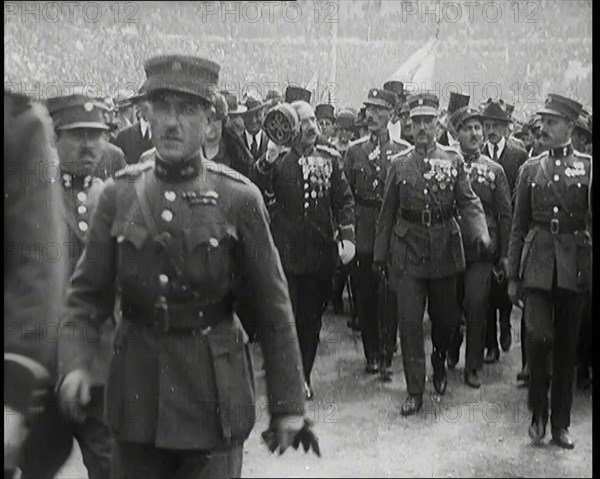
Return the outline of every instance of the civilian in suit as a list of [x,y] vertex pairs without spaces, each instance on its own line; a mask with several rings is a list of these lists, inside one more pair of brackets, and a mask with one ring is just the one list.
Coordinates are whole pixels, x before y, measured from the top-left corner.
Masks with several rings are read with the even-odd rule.
[[269,140],[262,127],[264,119],[266,103],[263,103],[258,97],[248,96],[243,105],[248,109],[242,115],[245,127],[245,131],[242,137],[245,145],[251,153],[254,160],[255,161],[264,155],[267,149],[267,145]]
[[148,119],[150,111],[149,103],[142,98],[137,104],[138,110],[138,122],[131,126],[123,130],[118,134],[113,143],[122,150],[125,156],[125,160],[127,164],[131,164],[138,163],[140,158],[141,154],[153,147],[151,140],[152,134]]
[[[487,140],[483,146],[482,153],[501,165],[506,175],[511,194],[514,190],[519,169],[527,159],[527,152],[512,141],[508,139],[510,116],[507,112],[506,105],[502,100],[496,101],[489,99],[484,105],[481,115],[483,123],[484,134]],[[498,361],[500,355],[498,341],[496,311],[499,311],[500,333],[500,345],[505,352],[509,351],[512,341],[510,319],[512,306],[506,292],[507,283],[493,280],[489,313],[486,331],[486,351],[483,362],[492,363]]]

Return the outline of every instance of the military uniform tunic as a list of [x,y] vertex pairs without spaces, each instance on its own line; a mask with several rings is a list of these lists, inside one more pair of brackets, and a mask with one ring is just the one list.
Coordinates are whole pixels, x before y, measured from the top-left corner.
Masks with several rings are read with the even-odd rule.
[[[73,276],[67,300],[65,327],[73,326],[74,340],[61,342],[61,368],[64,374],[80,366],[89,366],[92,353],[81,332],[86,326],[100,321],[112,311],[117,285],[122,295],[122,321],[118,328],[107,386],[107,419],[119,440],[153,445],[159,448],[189,450],[209,450],[242,444],[255,424],[253,377],[244,332],[233,313],[234,287],[238,273],[248,278],[247,288],[251,289],[266,365],[270,415],[304,414],[299,352],[293,331],[293,318],[285,277],[268,226],[266,209],[258,189],[233,170],[198,157],[184,165],[170,165],[155,154],[150,160],[107,181],[90,226],[87,246]],[[103,253],[99,259],[93,258],[92,243]]]
[[586,297],[592,286],[591,204],[590,199],[592,158],[588,155],[575,151],[570,143],[563,147],[554,149],[528,160],[520,170],[515,196],[515,208],[509,244],[509,280],[521,282],[524,290],[528,345],[528,360],[530,365],[529,408],[539,417],[545,420],[548,416],[548,388],[550,383],[549,356],[554,354],[551,397],[552,411],[552,427],[565,428],[569,427],[578,332]]

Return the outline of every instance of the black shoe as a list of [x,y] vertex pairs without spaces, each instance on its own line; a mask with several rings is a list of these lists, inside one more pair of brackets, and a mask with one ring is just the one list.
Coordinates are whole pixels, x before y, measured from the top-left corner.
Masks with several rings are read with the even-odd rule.
[[312,387],[309,383],[305,381],[304,386],[305,399],[308,401],[308,400],[312,400],[314,396],[314,393]]
[[532,422],[529,428],[529,435],[535,445],[539,445],[545,437],[546,433],[546,421],[539,419],[534,415],[532,419]]
[[380,368],[380,373],[382,382],[391,382],[392,380],[391,361],[386,361],[381,363]]
[[464,374],[464,379],[466,384],[473,388],[477,389],[481,387],[481,382],[478,376],[478,374],[477,370],[469,370],[465,369]]
[[432,364],[433,368],[433,385],[435,390],[439,395],[443,395],[445,393],[447,386],[447,374],[445,364],[446,362],[444,357],[438,353],[434,352],[431,357]]
[[365,366],[365,371],[370,374],[378,374],[379,372],[379,366],[377,362],[375,361],[368,361],[366,367]]
[[499,350],[497,349],[487,349],[485,354],[484,357],[483,362],[487,364],[491,364],[497,362],[499,359]]
[[553,429],[552,434],[552,442],[556,445],[562,448],[567,449],[574,449],[575,445],[569,434],[568,429],[563,428],[561,429]]
[[581,390],[586,390],[590,388],[592,383],[590,375],[590,372],[588,367],[585,368],[579,367],[577,369],[577,378],[576,382],[577,384],[577,388]]
[[450,369],[455,369],[456,366],[459,360],[459,356],[460,350],[457,350],[453,347],[452,346],[448,352],[447,359],[447,367]]
[[500,345],[502,349],[504,352],[508,352],[510,349],[512,342],[512,337],[511,332],[510,325],[506,325],[508,326],[501,326],[500,330]]
[[401,413],[402,416],[407,416],[416,414],[422,407],[423,403],[422,395],[409,395],[405,400],[402,406]]
[[527,383],[529,380],[529,369],[527,365],[518,373],[517,374],[517,381],[522,381]]

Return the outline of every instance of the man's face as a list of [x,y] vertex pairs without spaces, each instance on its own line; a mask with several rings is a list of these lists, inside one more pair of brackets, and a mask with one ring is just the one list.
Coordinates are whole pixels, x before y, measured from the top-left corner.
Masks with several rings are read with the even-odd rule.
[[391,109],[376,105],[366,105],[366,120],[368,129],[370,133],[375,134],[379,134],[387,130],[387,126],[391,116]]
[[195,96],[171,91],[159,91],[151,97],[152,113],[149,118],[152,131],[152,142],[163,159],[167,161],[175,161],[182,160],[194,154],[205,143],[208,131],[215,119],[214,111],[199,98]]
[[325,137],[329,138],[329,137],[333,136],[334,131],[333,128],[333,123],[331,119],[329,118],[321,118],[318,122],[322,133]]
[[77,128],[69,130],[59,130],[56,144],[62,171],[80,176],[89,175],[94,175],[94,169],[102,157],[102,141],[103,135],[106,130],[93,128]]
[[412,118],[412,135],[414,139],[415,146],[421,146],[426,147],[435,142],[437,131],[437,117],[432,115],[419,115]]
[[410,118],[409,112],[404,112],[400,115],[401,127],[401,135],[403,139],[412,141],[413,137],[412,132],[412,122]]
[[207,129],[206,140],[206,144],[215,144],[221,141],[224,121],[222,120],[213,121]]
[[440,138],[443,133],[447,130],[445,123],[446,123],[446,116],[437,119],[439,120],[436,123],[436,132],[437,138]]
[[243,118],[246,130],[252,135],[255,135],[261,130],[264,118],[264,108],[255,111],[244,115]]
[[136,111],[136,115],[138,119],[138,121],[140,117],[144,119],[146,121],[150,121],[150,116],[152,108],[151,102],[147,100],[143,100],[137,104]]
[[313,110],[308,104],[297,110],[299,116],[301,128],[301,134],[300,143],[303,149],[309,146],[314,145],[318,135],[318,124]]
[[231,116],[228,121],[230,126],[235,131],[233,132],[237,133],[241,138],[245,130],[245,125],[243,117],[240,115],[234,115],[236,116]]
[[352,129],[340,128],[339,127],[336,129],[336,133],[338,140],[342,143],[347,143],[351,140],[353,133]]
[[471,118],[462,124],[457,134],[462,150],[469,153],[480,149],[483,142],[483,131],[481,121],[476,118]]
[[542,147],[549,149],[563,145],[571,139],[574,125],[561,117],[552,115],[542,115],[540,131],[540,140]]
[[118,116],[121,120],[123,126],[127,126],[134,123],[136,118],[135,113],[135,109],[133,105],[119,109]]
[[508,132],[508,123],[500,120],[489,120],[485,119],[483,123],[483,129],[485,137],[490,143],[495,145],[500,142],[502,138],[507,136]]

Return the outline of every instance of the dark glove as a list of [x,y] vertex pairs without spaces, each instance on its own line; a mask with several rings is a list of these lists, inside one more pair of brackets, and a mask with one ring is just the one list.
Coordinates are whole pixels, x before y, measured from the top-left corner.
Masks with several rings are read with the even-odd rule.
[[279,448],[279,454],[282,454],[290,444],[296,451],[301,443],[304,451],[308,453],[311,448],[319,458],[321,456],[318,439],[312,428],[312,422],[306,418],[304,418],[302,427],[298,429],[293,427],[289,427],[275,422],[265,431],[260,435],[272,454]]

